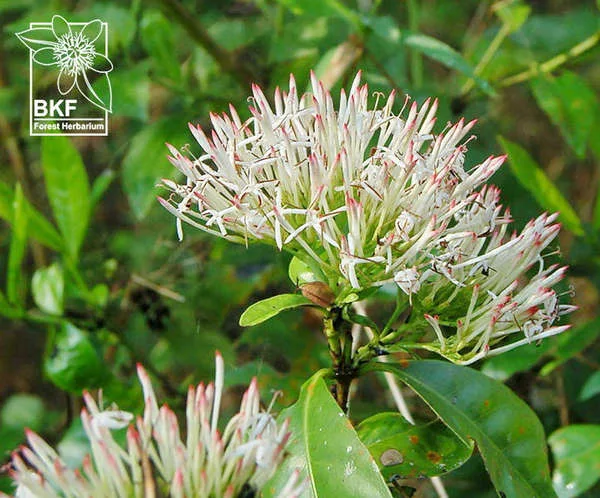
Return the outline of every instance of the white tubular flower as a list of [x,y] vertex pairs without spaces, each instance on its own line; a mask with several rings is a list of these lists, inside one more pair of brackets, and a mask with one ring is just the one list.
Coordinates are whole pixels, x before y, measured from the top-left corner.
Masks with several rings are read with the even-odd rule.
[[564,268],[541,269],[531,280],[526,274],[559,232],[554,215],[545,214],[529,223],[520,234],[509,235],[510,213],[499,204],[499,189],[484,184],[502,164],[506,157],[491,157],[465,171],[464,162],[473,121],[448,124],[440,134],[433,133],[438,101],[427,99],[420,107],[406,100],[399,114],[393,112],[394,92],[381,104],[379,97],[370,107],[367,85],[361,85],[359,72],[347,94],[342,89],[337,109],[329,92],[312,74],[312,92],[299,96],[292,76],[288,92],[276,90],[272,106],[259,87],[254,85],[250,118],[243,123],[232,106],[229,115],[211,115],[213,132],[206,134],[199,126],[189,125],[203,152],[196,158],[189,158],[170,146],[171,161],[186,177],[185,183],[163,182],[172,194],[160,202],[179,219],[210,233],[243,243],[258,240],[288,251],[322,272],[340,302],[354,291],[395,282],[422,319],[427,312],[436,337],[445,338],[428,346],[456,362],[471,362],[495,351],[491,347],[517,331],[526,343],[561,332],[566,327],[552,325],[557,316],[572,309],[556,303],[556,294],[549,288],[564,276]]
[[[28,445],[13,454],[10,473],[17,487],[15,497],[57,498],[80,497],[98,498],[167,496],[174,497],[236,498],[243,492],[259,492],[274,473],[284,457],[283,452],[289,436],[287,421],[278,426],[270,412],[261,410],[256,380],[252,381],[242,400],[239,412],[230,419],[222,433],[217,429],[223,385],[223,359],[217,352],[215,383],[190,387],[187,398],[185,438],[181,435],[176,415],[165,405],[159,408],[149,377],[142,367],[138,365],[138,374],[144,391],[145,407],[143,415],[133,425],[131,413],[115,410],[102,410],[88,393],[84,394],[85,405],[81,417],[92,452],[85,458],[81,469],[69,469],[54,449],[31,430],[26,433]],[[291,498],[299,496],[304,487],[296,472],[291,475],[279,498]],[[121,446],[113,436],[112,431],[127,427],[126,446]]]

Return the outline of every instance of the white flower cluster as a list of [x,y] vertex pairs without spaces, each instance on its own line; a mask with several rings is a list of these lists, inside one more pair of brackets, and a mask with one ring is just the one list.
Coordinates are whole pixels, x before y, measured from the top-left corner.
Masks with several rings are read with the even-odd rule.
[[[126,498],[173,497],[236,498],[243,490],[259,492],[274,473],[284,456],[283,452],[289,436],[286,422],[279,427],[269,412],[262,411],[256,381],[252,381],[242,400],[240,411],[229,420],[222,434],[217,429],[223,386],[223,360],[217,352],[215,384],[191,386],[187,396],[185,440],[181,437],[177,417],[165,404],[159,408],[149,377],[142,367],[138,367],[138,373],[143,389],[145,401],[144,414],[132,425],[133,415],[119,410],[102,410],[88,393],[84,397],[86,408],[82,411],[81,419],[91,447],[91,454],[86,457],[80,470],[69,469],[56,452],[39,435],[27,431],[28,446],[13,454],[10,473],[17,486],[15,498]],[[298,497],[305,485],[298,480],[298,472],[293,472],[278,498]],[[111,431],[127,427],[126,449],[116,441]]]
[[[407,100],[398,115],[393,112],[394,93],[381,104],[380,95],[371,109],[367,85],[361,85],[358,73],[348,94],[342,90],[337,109],[329,92],[312,75],[312,92],[299,96],[292,76],[288,93],[276,89],[273,108],[259,87],[254,85],[250,118],[243,123],[232,106],[229,115],[211,114],[213,132],[208,135],[198,126],[189,125],[203,152],[198,158],[188,157],[170,145],[171,161],[186,177],[184,184],[163,180],[172,195],[159,201],[178,218],[178,234],[182,233],[181,220],[212,234],[240,242],[259,240],[287,250],[314,267],[319,268],[338,297],[352,289],[364,289],[394,281],[430,323],[438,339],[432,348],[458,362],[470,362],[492,352],[489,346],[520,330],[526,342],[563,332],[566,326],[551,326],[558,315],[571,311],[571,307],[559,305],[551,287],[564,276],[564,268],[544,267],[542,253],[560,230],[554,215],[545,214],[530,222],[520,234],[507,234],[510,216],[499,203],[499,190],[484,184],[504,162],[504,157],[492,157],[466,171],[463,164],[469,138],[465,139],[476,121],[449,124],[440,134],[433,133],[438,101],[427,100],[420,108]],[[529,281],[525,274],[537,262],[540,270]],[[447,340],[447,327],[453,328],[451,340]]]

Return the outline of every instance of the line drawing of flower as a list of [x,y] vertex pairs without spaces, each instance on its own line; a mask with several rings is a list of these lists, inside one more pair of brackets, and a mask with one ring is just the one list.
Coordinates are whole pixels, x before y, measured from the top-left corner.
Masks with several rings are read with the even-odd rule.
[[[77,25],[83,23],[70,23],[60,15],[54,15],[51,22],[49,27],[33,27],[15,34],[32,52],[31,56],[34,62],[40,65],[50,67],[54,66],[60,69],[57,81],[57,87],[60,94],[64,96],[76,87],[83,97],[95,106],[112,113],[112,90],[108,73],[113,70],[113,64],[106,56],[96,50],[95,43],[102,34],[104,23],[98,19],[87,22],[79,30]],[[93,88],[88,74],[90,71],[98,75],[95,81],[96,88]]]

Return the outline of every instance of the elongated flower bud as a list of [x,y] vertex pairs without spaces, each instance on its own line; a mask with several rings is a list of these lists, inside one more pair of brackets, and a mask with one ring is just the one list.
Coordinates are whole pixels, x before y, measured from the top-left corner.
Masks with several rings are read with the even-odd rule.
[[[177,217],[180,234],[182,221],[210,233],[241,243],[260,241],[291,252],[305,262],[320,267],[336,297],[359,290],[394,282],[438,339],[427,347],[457,362],[468,363],[487,355],[562,332],[567,326],[554,326],[555,319],[573,308],[558,304],[556,292],[550,288],[564,276],[564,268],[545,266],[542,253],[554,240],[559,230],[555,215],[544,214],[529,223],[520,234],[509,232],[510,213],[501,206],[499,189],[485,184],[504,162],[505,157],[492,157],[466,170],[463,163],[475,121],[448,124],[441,133],[434,133],[438,101],[428,99],[420,106],[406,100],[400,113],[394,114],[394,92],[384,103],[369,106],[367,85],[361,85],[359,72],[347,94],[342,90],[337,107],[321,82],[312,77],[312,92],[299,96],[292,76],[287,93],[276,89],[273,107],[258,86],[254,85],[250,118],[243,123],[232,106],[229,114],[211,115],[212,131],[208,134],[195,124],[189,126],[203,153],[192,159],[170,146],[170,160],[186,177],[185,183],[163,182],[172,194],[160,202]],[[516,332],[522,339],[504,340]],[[534,265],[538,265],[538,272],[528,278]],[[498,350],[492,346],[504,342]]]
[[[138,375],[143,388],[145,405],[143,416],[132,423],[133,415],[119,410],[103,410],[88,393],[84,394],[85,407],[80,417],[91,448],[91,454],[85,458],[81,468],[75,470],[68,468],[56,451],[34,432],[26,431],[28,445],[13,454],[10,474],[17,486],[15,498],[92,497],[96,498],[133,497],[146,498],[152,496],[220,498],[235,497],[244,489],[259,492],[274,473],[284,457],[283,452],[289,437],[287,421],[279,426],[270,413],[261,410],[256,380],[252,381],[242,400],[240,411],[231,418],[222,433],[217,428],[223,384],[223,360],[217,352],[215,383],[190,388],[188,392],[185,421],[185,439],[181,434],[177,417],[166,405],[159,408],[149,375],[138,365]],[[293,472],[279,498],[299,497],[304,485]],[[112,432],[127,427],[125,447],[118,443]]]

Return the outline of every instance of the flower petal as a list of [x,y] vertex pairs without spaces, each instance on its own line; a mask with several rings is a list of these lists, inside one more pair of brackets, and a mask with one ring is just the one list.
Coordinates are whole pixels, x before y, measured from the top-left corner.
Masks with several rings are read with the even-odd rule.
[[66,34],[72,32],[68,22],[60,15],[54,15],[52,19],[52,30],[56,38],[57,39]]
[[76,82],[76,78],[67,71],[61,70],[60,74],[59,74],[57,83],[58,89],[61,95],[65,95],[69,93],[74,87]]
[[56,44],[56,38],[51,28],[33,28],[31,29],[25,30],[18,33],[16,35],[28,48],[35,51],[42,47],[53,46]]
[[113,64],[108,58],[101,54],[95,52],[93,62],[91,68],[94,71],[100,73],[107,73],[113,70]]
[[87,37],[91,43],[96,41],[102,32],[103,26],[101,20],[95,19],[85,24],[81,30],[81,35]]
[[34,52],[33,56],[33,60],[37,63],[44,66],[50,66],[58,63],[54,57],[54,53],[53,48],[49,47],[44,47]]

